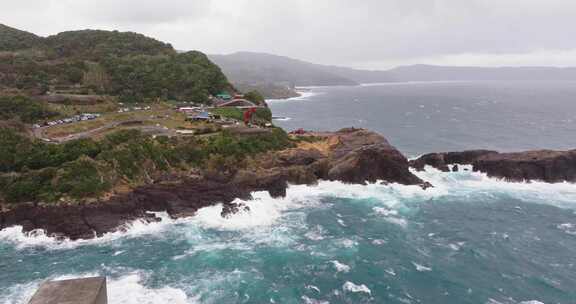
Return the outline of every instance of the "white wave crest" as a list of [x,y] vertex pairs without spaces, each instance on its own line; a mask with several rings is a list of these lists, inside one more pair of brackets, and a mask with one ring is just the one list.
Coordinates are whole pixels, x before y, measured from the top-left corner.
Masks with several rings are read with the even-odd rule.
[[422,272],[427,272],[432,271],[432,268],[424,266],[420,264],[413,262],[412,264],[414,265],[417,271]]
[[165,287],[158,289],[153,289],[145,287],[142,283],[143,277],[139,274],[132,274],[116,280],[111,280],[108,287],[109,304],[143,304],[166,303],[182,304],[197,303],[199,299],[189,298],[183,290],[177,288]]
[[347,281],[342,287],[344,291],[355,293],[365,293],[371,295],[371,291],[365,284],[357,285],[349,281]]
[[273,117],[273,120],[278,121],[289,121],[293,119],[290,117]]
[[277,221],[282,215],[282,211],[295,207],[296,202],[288,198],[273,199],[267,192],[257,192],[253,194],[253,199],[245,201],[238,199],[233,202],[248,207],[248,210],[242,210],[234,214],[231,214],[227,217],[222,217],[221,215],[223,208],[221,204],[204,208],[199,210],[194,217],[196,222],[200,225],[206,228],[210,228],[222,230],[242,230],[262,226],[269,226]]
[[563,223],[565,224],[561,224],[557,225],[557,228],[566,233],[572,235],[576,236],[576,225],[571,223]]
[[457,197],[464,200],[477,201],[482,198],[492,199],[498,197],[515,199],[527,202],[548,204],[563,208],[576,209],[576,184],[564,182],[565,183],[549,183],[536,181],[528,182],[508,182],[501,179],[488,177],[486,173],[473,172],[471,166],[467,165],[459,165],[460,172],[442,172],[430,166],[425,167],[425,171],[419,172],[413,170],[412,172],[422,179],[431,183],[434,187],[430,193],[431,197],[437,198],[444,197]]
[[337,272],[341,272],[348,273],[351,269],[351,267],[336,260],[332,260],[334,261],[330,261],[336,270]]

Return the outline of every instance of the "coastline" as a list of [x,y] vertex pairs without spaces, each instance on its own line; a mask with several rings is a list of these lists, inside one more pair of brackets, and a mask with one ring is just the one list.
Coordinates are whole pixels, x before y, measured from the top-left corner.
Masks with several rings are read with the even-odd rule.
[[140,219],[151,222],[158,221],[158,218],[148,212],[166,212],[173,218],[192,216],[201,208],[218,204],[224,204],[223,216],[243,210],[244,206],[233,203],[237,198],[248,199],[255,191],[268,191],[273,198],[285,196],[288,185],[313,185],[322,180],[330,180],[353,184],[363,184],[381,180],[385,182],[427,186],[409,171],[408,160],[381,136],[373,132],[361,129],[344,129],[338,132],[306,135],[314,141],[303,140],[298,147],[259,155],[255,160],[256,166],[227,175],[223,175],[206,172],[183,179],[176,183],[162,183],[162,179],[149,185],[140,187],[129,193],[90,203],[47,205],[31,203],[20,204],[12,209],[0,213],[0,229],[16,226],[22,226],[24,231],[28,232],[40,229],[45,230],[46,234],[69,239],[84,239],[96,237],[116,230],[128,222]]
[[320,92],[314,92],[310,90],[297,90],[296,92],[300,95],[296,97],[285,98],[279,99],[267,99],[266,102],[269,103],[278,103],[294,101],[303,101],[307,100],[312,97],[324,94]]
[[320,142],[304,142],[296,148],[266,153],[257,157],[256,166],[238,172],[231,176],[214,176],[205,173],[183,179],[176,183],[167,184],[157,181],[149,185],[140,187],[129,193],[90,203],[51,205],[22,204],[12,209],[0,211],[0,230],[19,226],[24,233],[42,230],[45,236],[72,240],[89,239],[124,230],[132,222],[152,223],[162,221],[157,212],[165,213],[171,219],[194,217],[200,209],[222,204],[221,217],[226,218],[236,213],[250,210],[245,204],[238,203],[238,199],[249,200],[253,193],[261,191],[268,192],[272,198],[284,197],[289,185],[315,185],[322,181],[334,181],[343,183],[363,185],[373,183],[417,185],[425,191],[435,185],[413,173],[431,168],[444,172],[470,171],[483,173],[490,178],[497,178],[507,182],[523,183],[533,181],[552,183],[576,182],[576,151],[531,151],[519,153],[501,153],[483,150],[445,153],[431,153],[409,161],[383,137],[371,131],[360,129],[344,129],[337,132],[308,134],[304,136],[321,137]]

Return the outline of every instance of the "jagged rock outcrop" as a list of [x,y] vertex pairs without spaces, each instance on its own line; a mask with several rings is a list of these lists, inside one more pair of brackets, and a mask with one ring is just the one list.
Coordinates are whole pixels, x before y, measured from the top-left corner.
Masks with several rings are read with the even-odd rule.
[[160,220],[148,212],[167,212],[174,217],[192,216],[198,209],[218,203],[228,204],[237,198],[249,199],[252,188],[242,188],[230,183],[224,183],[203,179],[191,179],[176,185],[152,185],[139,188],[129,194],[117,196],[108,201],[93,203],[80,203],[72,205],[57,205],[36,206],[32,204],[25,204],[0,214],[3,219],[0,229],[15,225],[22,225],[25,231],[36,229],[44,229],[48,234],[76,239],[83,239],[92,237],[116,230],[126,223],[138,219],[149,221],[155,221]]
[[426,165],[431,166],[435,168],[444,172],[449,172],[452,170],[448,165],[454,164],[469,165],[474,163],[479,158],[487,155],[498,154],[498,152],[489,150],[468,150],[470,151],[457,152],[435,153],[426,154],[422,156],[417,159],[410,161],[410,166],[420,171],[423,171]]
[[449,164],[467,164],[472,165],[474,171],[486,173],[488,176],[500,178],[515,182],[530,181],[542,181],[550,183],[565,182],[576,182],[576,150],[564,151],[541,150],[512,153],[499,153],[494,151],[482,150],[475,150],[471,151],[442,153],[434,153],[428,154],[410,162],[410,165],[418,170],[423,170],[426,165],[431,166],[446,172],[450,171]]
[[407,159],[381,135],[373,132],[361,129],[343,129],[334,135],[337,139],[330,157],[329,169],[326,178],[330,180],[336,180],[349,183],[359,183],[374,182],[380,180],[408,185],[421,184],[424,182],[409,171],[409,164]]
[[313,135],[320,139],[318,143],[265,154],[255,158],[249,168],[239,170],[230,175],[210,172],[175,183],[168,177],[164,177],[155,184],[141,187],[127,194],[117,196],[105,201],[67,205],[46,205],[24,204],[0,213],[0,229],[15,225],[22,225],[25,231],[36,229],[45,229],[48,234],[67,237],[71,239],[91,238],[117,229],[126,223],[138,219],[153,221],[159,220],[152,212],[166,212],[173,217],[192,216],[201,208],[220,203],[224,205],[222,216],[228,216],[232,213],[248,210],[234,200],[239,199],[248,199],[253,191],[268,191],[272,197],[285,196],[288,184],[315,184],[321,179],[341,181],[347,183],[363,183],[381,180],[386,182],[413,185],[429,186],[410,172],[408,160],[383,137],[373,132],[361,129],[344,129],[338,132],[317,134]]
[[529,181],[536,180],[551,183],[566,182],[576,182],[576,150],[564,151],[539,150],[515,153],[503,153],[486,155],[477,159],[473,164],[474,171],[486,172],[488,176],[494,177],[503,178],[509,181]]

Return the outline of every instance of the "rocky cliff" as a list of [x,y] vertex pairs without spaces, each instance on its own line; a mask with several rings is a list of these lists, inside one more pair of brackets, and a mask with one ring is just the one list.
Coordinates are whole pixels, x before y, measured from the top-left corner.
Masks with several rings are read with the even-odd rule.
[[193,216],[198,209],[220,203],[225,205],[222,217],[243,207],[232,203],[237,198],[248,199],[253,191],[269,191],[271,195],[276,197],[285,195],[288,184],[315,184],[319,179],[341,181],[347,183],[363,183],[381,181],[411,185],[424,185],[423,181],[410,172],[408,160],[383,137],[373,132],[361,129],[344,129],[333,133],[319,133],[306,135],[297,147],[278,152],[271,152],[254,157],[253,164],[246,169],[224,174],[209,172],[187,178],[177,183],[157,183],[139,188],[128,194],[120,195],[104,201],[63,205],[22,204],[15,208],[0,212],[0,229],[15,225],[22,225],[25,231],[44,229],[49,234],[73,239],[90,238],[121,228],[125,223],[138,219],[153,221],[159,220],[150,212],[166,212],[173,217]]

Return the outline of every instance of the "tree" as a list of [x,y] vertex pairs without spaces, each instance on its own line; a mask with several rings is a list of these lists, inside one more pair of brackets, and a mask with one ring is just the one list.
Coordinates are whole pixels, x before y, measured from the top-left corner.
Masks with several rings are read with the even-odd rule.
[[253,90],[244,94],[244,98],[258,105],[265,105],[265,99],[262,94],[258,91],[257,90]]

